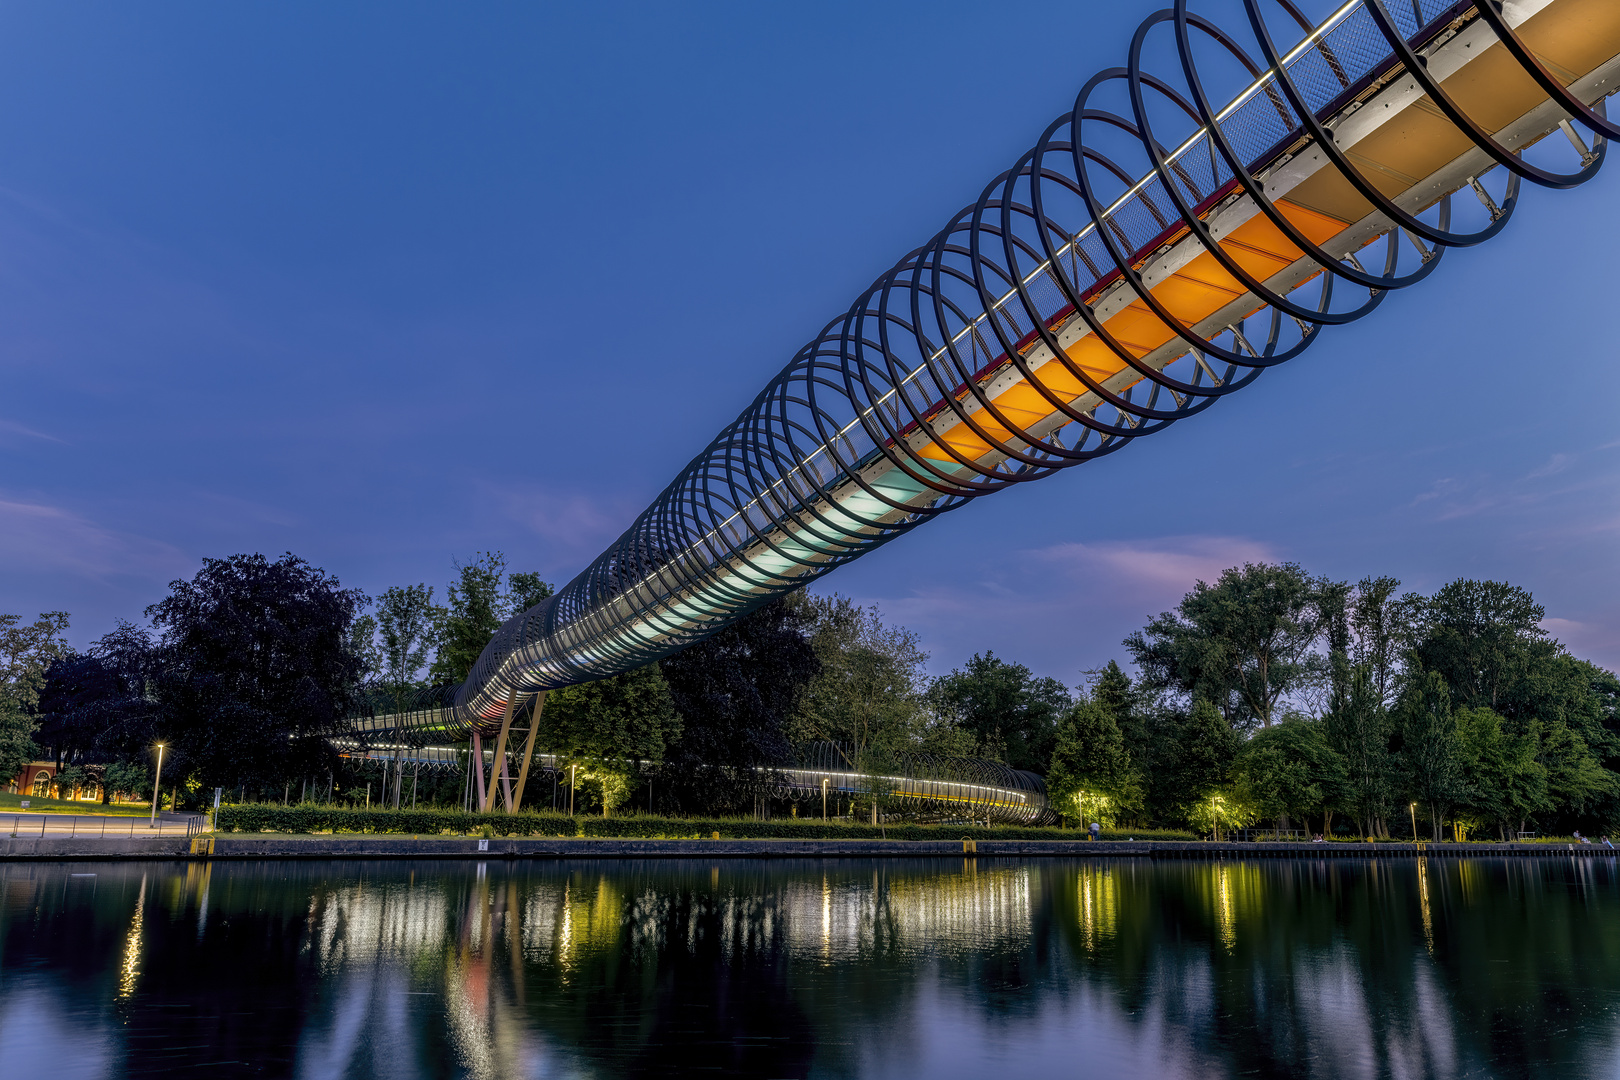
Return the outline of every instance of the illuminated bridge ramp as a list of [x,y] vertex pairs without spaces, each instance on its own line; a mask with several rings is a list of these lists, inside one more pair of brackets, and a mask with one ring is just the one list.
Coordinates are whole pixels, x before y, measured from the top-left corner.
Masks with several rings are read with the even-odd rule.
[[[1024,155],[930,241],[900,260],[795,356],[608,550],[551,599],[509,621],[492,640],[452,704],[422,714],[435,737],[490,734],[526,695],[632,669],[682,649],[764,603],[969,500],[1101,456],[1198,412],[1311,346],[1324,328],[1367,316],[1391,290],[1413,286],[1437,268],[1448,249],[1483,242],[1509,222],[1524,182],[1556,189],[1582,183],[1598,171],[1615,130],[1602,111],[1620,76],[1620,3],[1615,0],[1358,0],[1306,13],[1281,0],[1229,0],[1239,13],[1218,26],[1182,2],[1142,24],[1123,67],[1098,74]],[[1163,71],[1145,70],[1143,55],[1176,57]]]
[[[824,796],[835,816],[842,800],[880,795],[890,810],[937,820],[984,820],[1001,824],[1046,825],[1058,821],[1058,813],[1050,807],[1044,778],[988,759],[926,754],[906,754],[889,769],[870,773],[853,770],[848,756],[828,742],[805,747],[798,763],[769,772],[776,797],[811,804],[807,814],[813,818],[819,810],[815,800]],[[455,745],[415,745],[377,737],[379,732],[397,731],[393,716],[373,717],[363,733],[371,737],[338,745],[345,757],[385,763],[398,779],[411,769],[466,771],[466,751]],[[484,774],[490,777],[528,775],[519,752],[503,752],[504,762],[496,762],[496,752],[477,748]],[[566,777],[569,759],[550,753],[535,753],[529,763],[537,784],[550,785],[541,775]],[[396,797],[409,791],[396,782]],[[385,772],[384,799],[389,789]]]

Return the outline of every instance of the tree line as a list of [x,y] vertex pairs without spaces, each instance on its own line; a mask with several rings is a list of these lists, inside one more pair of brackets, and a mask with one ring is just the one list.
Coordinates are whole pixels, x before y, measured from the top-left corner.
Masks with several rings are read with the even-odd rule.
[[1048,777],[1055,800],[1121,822],[1178,822],[1209,831],[1261,823],[1333,835],[1512,838],[1520,832],[1609,831],[1620,822],[1620,684],[1613,673],[1572,655],[1541,627],[1546,613],[1526,590],[1504,582],[1457,580],[1428,595],[1401,591],[1393,577],[1367,578],[1353,585],[1311,576],[1294,563],[1230,568],[1213,585],[1199,582],[1174,611],[1161,614],[1123,642],[1138,675],[1134,681],[1114,662],[1103,669],[1066,719]]
[[[791,764],[814,742],[856,771],[882,774],[919,755],[987,757],[1047,777],[1051,802],[1069,821],[1222,830],[1250,825],[1361,835],[1426,834],[1605,829],[1620,819],[1620,684],[1611,673],[1572,656],[1540,627],[1545,613],[1525,590],[1503,583],[1459,580],[1426,597],[1383,577],[1350,584],[1311,576],[1295,564],[1233,567],[1121,643],[1134,676],[1113,659],[1072,688],[986,650],[944,676],[929,678],[917,634],[846,598],[798,592],[767,604],[684,652],[630,673],[549,693],[537,742],[578,779],[578,808],[605,812],[628,805],[687,814],[747,813],[778,794],[770,771]],[[483,553],[456,568],[440,603],[427,583],[389,588],[373,600],[293,555],[215,558],[145,611],[146,626],[124,623],[80,654],[65,645],[66,614],[0,618],[0,773],[11,776],[36,753],[54,756],[66,784],[93,782],[106,794],[141,791],[155,742],[166,745],[164,775],[180,802],[198,802],[215,786],[258,797],[353,797],[367,780],[365,768],[333,751],[357,713],[403,709],[425,689],[461,681],[503,621],[552,595],[540,574],[509,570],[501,553]],[[419,804],[454,805],[465,798],[465,778],[435,773],[417,787]],[[892,816],[904,811],[873,790],[864,798]]]

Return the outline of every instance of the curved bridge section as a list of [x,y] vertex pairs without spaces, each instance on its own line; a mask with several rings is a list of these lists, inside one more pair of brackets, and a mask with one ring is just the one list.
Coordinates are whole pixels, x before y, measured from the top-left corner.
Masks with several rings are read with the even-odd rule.
[[[422,713],[423,725],[457,738],[495,731],[516,702],[541,691],[626,671],[678,651],[758,606],[968,501],[1115,452],[1248,386],[1265,370],[1304,353],[1324,329],[1369,315],[1392,290],[1414,286],[1435,270],[1448,250],[1486,241],[1511,219],[1523,182],[1560,189],[1591,178],[1616,130],[1601,110],[1620,79],[1620,3],[1610,0],[1348,0],[1314,24],[1288,0],[1231,0],[1243,13],[1218,26],[1181,1],[1142,24],[1123,67],[1098,73],[1021,157],[927,243],[903,257],[807,344],[606,552],[550,600],[514,618],[493,638],[451,706]],[[1174,57],[1164,70],[1148,70],[1143,56]]]
[[[836,817],[844,800],[876,796],[909,816],[948,821],[985,821],[1002,824],[1043,825],[1056,822],[1059,815],[1050,807],[1043,778],[988,759],[924,754],[904,754],[891,768],[869,772],[856,771],[835,744],[822,743],[805,748],[797,764],[770,772],[776,797],[810,803],[805,816],[814,818],[825,809]],[[411,768],[459,772],[468,769],[467,752],[459,746],[390,744],[376,736],[387,727],[366,730],[371,737],[338,746],[345,757],[383,762],[397,779]],[[567,778],[567,759],[554,754],[537,752],[532,759],[536,782],[545,787],[558,775]],[[514,751],[496,761],[495,752],[478,749],[486,775],[517,776],[522,768],[521,755]],[[395,799],[402,794],[396,783]],[[387,716],[375,719],[388,724]]]

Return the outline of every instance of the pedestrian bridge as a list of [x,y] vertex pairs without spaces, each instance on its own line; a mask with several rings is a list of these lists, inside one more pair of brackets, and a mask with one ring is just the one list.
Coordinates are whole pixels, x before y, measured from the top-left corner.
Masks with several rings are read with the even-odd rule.
[[[1483,244],[1510,223],[1525,183],[1558,191],[1594,177],[1616,132],[1603,103],[1620,85],[1620,2],[1609,0],[1353,0],[1307,12],[1288,0],[1231,0],[1242,13],[1220,26],[1183,0],[1143,23],[1122,66],[1095,75],[1016,162],[925,244],[901,258],[789,361],[609,548],[554,596],[501,627],[453,697],[396,724],[411,740],[496,738],[501,755],[513,713],[550,689],[625,672],[681,650],[765,603],[971,500],[1113,453],[1250,386],[1267,369],[1300,355],[1332,328],[1372,314],[1392,290],[1419,287],[1452,249]],[[1030,44],[1046,64],[1064,54],[1036,30]],[[1370,395],[1345,355],[1344,392]],[[1502,273],[1504,300],[1521,269]],[[1144,56],[1175,57],[1151,71]]]
[[[840,804],[857,798],[869,806],[874,794],[895,811],[946,820],[1036,825],[1055,823],[1059,815],[1050,807],[1043,778],[988,759],[926,754],[903,754],[889,769],[861,772],[849,765],[849,756],[833,744],[819,743],[802,749],[798,762],[780,769],[758,770],[764,779],[760,790],[767,796],[806,804],[805,816],[819,816],[824,800],[830,813],[841,814]],[[411,804],[407,777],[419,775],[422,769],[459,772],[467,776],[466,802],[481,809],[544,805],[565,806],[570,766],[581,760],[547,752],[507,750],[497,762],[494,751],[480,749],[482,772],[476,779],[469,768],[470,748],[451,744],[416,744],[390,740],[389,717],[372,717],[370,737],[338,746],[344,757],[380,763],[385,770],[382,798],[395,807]],[[526,787],[532,776],[538,786]]]

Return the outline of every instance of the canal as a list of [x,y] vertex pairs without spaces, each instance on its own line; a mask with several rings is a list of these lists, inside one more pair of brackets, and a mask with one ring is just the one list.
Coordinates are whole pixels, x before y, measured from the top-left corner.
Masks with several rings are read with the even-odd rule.
[[700,1076],[898,1078],[1620,1076],[1620,890],[1614,860],[1577,858],[1228,861],[931,859],[930,860],[38,863],[0,865],[0,1068],[13,1077],[236,1076],[359,1077],[587,1077]]

